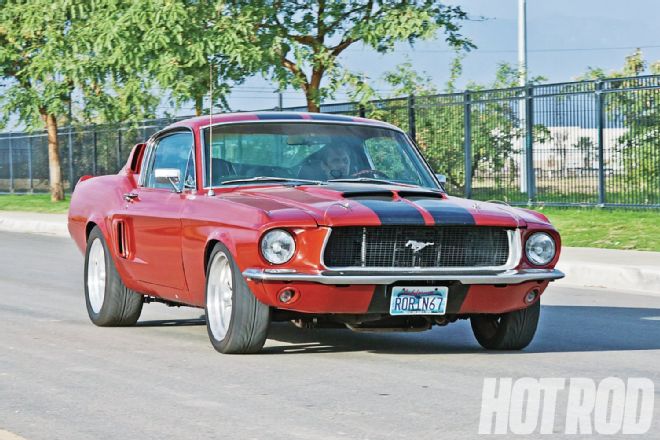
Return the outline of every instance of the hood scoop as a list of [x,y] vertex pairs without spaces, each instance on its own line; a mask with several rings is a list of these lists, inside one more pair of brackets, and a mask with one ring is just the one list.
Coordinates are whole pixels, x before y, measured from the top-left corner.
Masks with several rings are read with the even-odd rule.
[[343,198],[353,200],[375,200],[392,201],[394,197],[394,193],[392,191],[376,190],[368,190],[366,191],[345,192],[341,193]]
[[423,189],[416,189],[399,191],[395,191],[379,189],[366,189],[360,190],[346,191],[342,192],[342,196],[347,199],[358,200],[364,200],[366,199],[373,200],[392,201],[400,198],[415,202],[415,201],[428,200],[442,200],[445,198],[442,193]]
[[410,191],[399,191],[398,193],[399,197],[412,201],[424,200],[429,199],[437,199],[439,200],[446,199],[442,192],[429,190],[414,190]]

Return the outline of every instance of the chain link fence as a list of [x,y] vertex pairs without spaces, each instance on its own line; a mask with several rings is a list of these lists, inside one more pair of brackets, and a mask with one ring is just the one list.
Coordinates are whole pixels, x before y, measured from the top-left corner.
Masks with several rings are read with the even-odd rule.
[[[397,125],[411,135],[435,171],[446,175],[450,194],[482,200],[501,200],[514,205],[544,204],[562,206],[583,205],[660,208],[660,75],[520,87],[506,89],[465,91],[461,93],[408,97],[374,101],[362,106],[354,103],[327,104],[320,107],[322,112],[375,118]],[[114,173],[122,166],[132,146],[173,122],[184,118],[146,120],[135,126],[105,125],[64,128],[59,131],[60,151],[66,190],[83,175]],[[48,190],[48,164],[46,133],[2,133],[0,137],[0,192],[42,192]],[[283,109],[293,111],[307,110],[301,107]]]

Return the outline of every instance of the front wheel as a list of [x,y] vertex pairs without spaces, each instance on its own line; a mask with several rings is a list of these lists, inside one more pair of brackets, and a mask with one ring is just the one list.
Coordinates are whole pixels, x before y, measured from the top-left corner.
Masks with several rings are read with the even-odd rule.
[[520,350],[526,347],[532,340],[536,331],[540,314],[540,300],[537,301],[527,308],[497,315],[491,314],[473,315],[470,320],[473,332],[477,340],[481,346],[487,349],[500,350]]
[[218,351],[225,354],[244,353],[257,353],[263,346],[267,336],[270,319],[270,308],[256,299],[248,287],[230,253],[224,245],[217,243],[210,256],[207,268],[206,291],[206,303],[205,308],[208,334],[213,347]]
[[98,326],[133,326],[139,318],[143,304],[143,296],[129,289],[125,286],[118,273],[108,247],[101,231],[98,227],[94,227],[88,238],[85,259],[85,294],[87,310],[91,321]]

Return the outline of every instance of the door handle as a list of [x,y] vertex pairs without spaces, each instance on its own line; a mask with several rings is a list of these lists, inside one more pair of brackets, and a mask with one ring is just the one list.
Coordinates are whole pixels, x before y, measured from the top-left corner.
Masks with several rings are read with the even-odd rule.
[[138,194],[136,193],[130,192],[132,193],[125,193],[123,196],[124,199],[128,202],[130,202],[138,198]]

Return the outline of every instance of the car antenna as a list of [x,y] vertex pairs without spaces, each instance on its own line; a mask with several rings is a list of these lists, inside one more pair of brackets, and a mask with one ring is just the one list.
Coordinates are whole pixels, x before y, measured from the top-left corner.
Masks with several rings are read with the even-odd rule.
[[209,126],[209,187],[208,196],[216,196],[213,189],[212,168],[212,153],[213,152],[212,145],[212,128],[213,106],[213,83],[212,60],[212,56],[209,60]]

